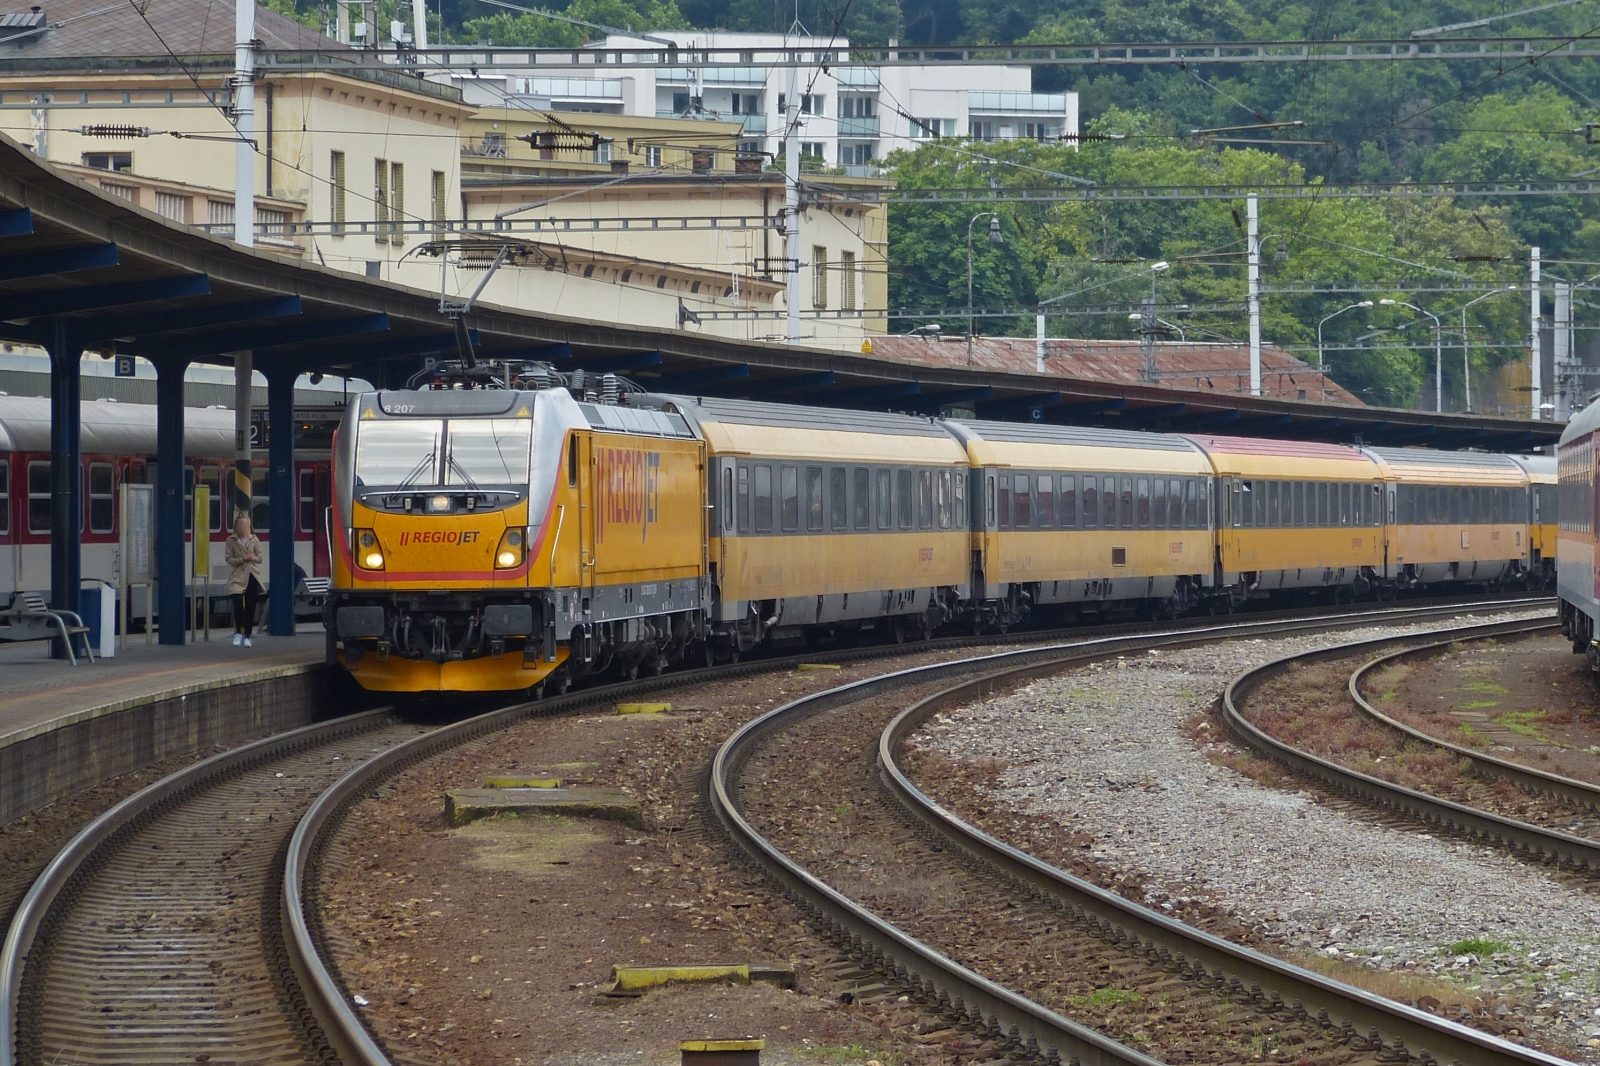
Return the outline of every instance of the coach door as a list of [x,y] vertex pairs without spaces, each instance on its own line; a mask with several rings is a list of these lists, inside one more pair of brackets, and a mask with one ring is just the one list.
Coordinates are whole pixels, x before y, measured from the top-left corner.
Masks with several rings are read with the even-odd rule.
[[302,476],[308,472],[312,474],[313,482],[312,504],[313,576],[325,577],[330,575],[330,543],[328,539],[330,498],[330,468],[319,464],[310,471],[303,472]]
[[583,449],[578,467],[579,473],[578,498],[580,502],[579,529],[579,569],[578,580],[582,601],[580,607],[586,612],[592,609],[596,579],[595,507],[596,463],[593,433],[574,434],[573,447]]

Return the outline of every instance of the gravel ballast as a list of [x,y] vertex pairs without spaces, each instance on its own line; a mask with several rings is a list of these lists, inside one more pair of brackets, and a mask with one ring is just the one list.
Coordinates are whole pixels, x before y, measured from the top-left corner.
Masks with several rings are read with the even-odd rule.
[[1221,730],[1195,721],[1232,678],[1252,667],[1298,652],[1407,630],[1374,628],[1331,635],[1246,641],[1102,662],[932,720],[911,742],[939,757],[998,768],[987,801],[1050,820],[1085,842],[1087,856],[1136,880],[1154,907],[1202,900],[1225,910],[1293,953],[1316,954],[1385,970],[1418,972],[1528,1014],[1538,1039],[1600,1063],[1600,900],[1498,850],[1346,813],[1309,791],[1271,789],[1213,761]]

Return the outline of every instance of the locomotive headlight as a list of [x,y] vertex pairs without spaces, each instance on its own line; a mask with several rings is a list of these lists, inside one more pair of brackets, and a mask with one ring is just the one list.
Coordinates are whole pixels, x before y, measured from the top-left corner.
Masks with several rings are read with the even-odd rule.
[[428,513],[450,513],[453,509],[453,499],[448,495],[434,495],[427,498],[425,508]]
[[384,558],[381,547],[374,532],[369,529],[359,529],[354,531],[357,548],[357,559],[363,568],[369,570],[381,570],[384,566]]
[[517,567],[522,561],[525,549],[525,533],[519,529],[508,529],[503,534],[496,549],[495,564],[496,569],[511,569]]

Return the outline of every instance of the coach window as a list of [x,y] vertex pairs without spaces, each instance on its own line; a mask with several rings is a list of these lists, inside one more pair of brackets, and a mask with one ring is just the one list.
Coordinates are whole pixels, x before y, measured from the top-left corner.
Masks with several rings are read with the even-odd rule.
[[856,467],[853,472],[854,492],[853,525],[856,530],[866,530],[870,528],[871,520],[871,473],[868,467]]
[[192,531],[193,497],[196,474],[194,468],[185,465],[184,472],[184,527],[186,532]]
[[1097,479],[1091,475],[1085,475],[1083,479],[1082,500],[1082,523],[1085,528],[1093,528],[1099,525],[1100,513],[1097,486]]
[[221,532],[223,526],[224,502],[222,492],[222,478],[220,468],[213,466],[201,467],[199,483],[208,489],[209,501],[208,523],[211,533]]
[[773,498],[772,469],[769,464],[756,464],[754,474],[754,527],[757,532],[770,532],[773,528]]
[[1208,529],[1210,521],[1210,501],[1209,494],[1210,486],[1208,480],[1202,479],[1198,483],[1198,501],[1197,528]]
[[28,463],[27,476],[28,506],[28,531],[35,534],[50,533],[52,524],[52,502],[50,462],[36,462]]
[[950,470],[939,471],[937,483],[937,505],[938,525],[940,529],[950,529],[952,525],[952,514],[953,510],[952,495],[952,475]]
[[965,468],[953,475],[954,503],[954,520],[957,528],[965,528],[968,520],[966,495],[967,475]]
[[1055,483],[1053,475],[1042,474],[1037,477],[1037,518],[1040,528],[1048,528],[1055,524]]
[[780,467],[781,526],[784,531],[793,531],[798,529],[800,504],[799,497],[799,480],[798,467],[785,465]]
[[10,504],[10,468],[6,459],[0,456],[0,536],[9,536],[11,519]]
[[1078,522],[1076,487],[1076,478],[1072,475],[1064,474],[1060,476],[1059,491],[1060,527],[1065,528],[1074,528]]
[[846,529],[850,516],[848,497],[848,471],[842,467],[830,468],[829,477],[830,481],[829,522],[830,529],[834,531],[842,531]]
[[918,498],[918,525],[920,529],[927,530],[932,529],[934,524],[933,475],[933,470],[920,470],[916,475]]
[[1158,478],[1153,480],[1152,495],[1152,517],[1153,525],[1158,529],[1167,527],[1167,498],[1166,491],[1167,481],[1163,478]]
[[113,531],[114,500],[112,463],[91,463],[88,472],[89,528],[92,533],[109,533]]
[[[1191,529],[1198,528],[1198,483],[1196,479],[1185,479],[1184,490],[1184,526]],[[1241,499],[1248,500],[1249,494],[1239,490],[1240,482],[1235,482],[1235,525],[1239,524],[1238,513]],[[1175,501],[1174,507],[1178,506]]]
[[[252,468],[252,497],[251,518],[253,529],[257,532],[270,529],[270,500],[268,482],[268,470],[264,467]],[[214,527],[220,529],[220,524]]]
[[1015,476],[1015,526],[1020,529],[1030,527],[1032,523],[1032,507],[1031,478],[1023,473]]
[[[1118,504],[1117,485],[1116,478],[1107,476],[1102,479],[1102,492],[1103,524],[1105,528],[1116,528],[1118,524],[1117,518]],[[1123,479],[1127,487],[1128,497],[1127,515],[1131,520],[1131,481]]]
[[884,530],[892,528],[893,516],[893,474],[891,470],[881,467],[877,472],[877,488],[875,504],[878,518],[878,528]]
[[1002,475],[999,477],[998,500],[999,528],[1010,529],[1012,522],[1011,481],[1011,475]]
[[1134,480],[1130,477],[1122,477],[1121,482],[1121,489],[1119,515],[1119,521],[1120,527],[1125,529],[1134,528]]
[[751,503],[750,468],[748,464],[739,464],[737,471],[737,515],[738,533],[749,533],[751,529]]
[[[316,472],[311,469],[302,469],[298,476],[299,489],[298,530],[307,534],[314,531],[316,519],[316,496],[315,492]],[[729,483],[730,488],[724,495],[723,509],[725,513],[731,500],[731,479]]]
[[912,473],[909,469],[898,469],[896,473],[896,502],[899,527],[903,529],[913,529],[915,516],[915,503],[913,498]]
[[1136,498],[1137,508],[1136,520],[1138,528],[1147,529],[1151,527],[1150,478],[1138,478],[1137,483],[1137,494]]
[[819,467],[806,467],[806,526],[809,531],[821,531],[824,524],[823,470]]

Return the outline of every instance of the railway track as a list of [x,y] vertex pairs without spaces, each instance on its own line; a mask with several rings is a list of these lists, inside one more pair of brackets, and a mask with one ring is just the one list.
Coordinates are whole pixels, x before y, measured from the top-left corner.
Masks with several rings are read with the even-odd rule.
[[[1018,906],[1016,885],[1035,906],[1009,934],[992,920],[990,934],[1036,944],[1040,937],[1058,937],[1068,924],[1119,950],[1101,953],[1094,966],[1142,963],[1144,972],[1156,966],[1190,987],[1161,1005],[1183,1025],[1215,1005],[1253,1013],[1246,1026],[1268,1021],[1305,1046],[1311,1031],[1353,1053],[1344,1061],[1426,1061],[1500,1064],[1562,1061],[1337,982],[1205,934],[1050,867],[989,837],[933,803],[910,782],[895,760],[901,741],[930,715],[1022,682],[1116,653],[1253,635],[1250,626],[1136,639],[1119,638],[907,670],[805,697],[758,718],[733,735],[715,758],[711,782],[713,807],[733,836],[806,907],[834,929],[883,979],[907,987],[956,1026],[1025,1056],[1043,1055],[1083,1063],[1152,1061],[1145,1052],[1129,1048],[979,971],[996,961],[955,931],[922,922],[954,949],[943,951],[844,894],[787,852],[778,839],[795,813],[778,799],[762,810],[761,777],[776,773],[765,752],[814,719],[828,724],[804,735],[808,759],[829,729],[844,728],[832,711],[856,710],[882,698],[966,675],[959,683],[922,696],[885,726],[876,745],[877,765],[888,792],[932,834],[937,849],[956,849],[989,873],[1006,914]],[[920,858],[898,848],[894,862],[914,878]],[[1273,635],[1330,628],[1325,622],[1274,626]],[[1046,980],[1025,973],[1021,980],[1080,1006]],[[841,763],[818,766],[825,781]],[[1419,611],[1415,620],[1439,615]]]
[[1329,787],[1381,810],[1458,832],[1541,861],[1550,861],[1586,870],[1590,875],[1600,871],[1600,841],[1410,788],[1356,770],[1283,741],[1250,721],[1242,711],[1253,692],[1291,669],[1402,645],[1400,649],[1369,659],[1349,675],[1346,688],[1360,713],[1413,741],[1446,751],[1468,762],[1476,776],[1507,781],[1528,792],[1547,796],[1590,815],[1600,808],[1600,788],[1445,741],[1381,713],[1361,692],[1361,681],[1373,671],[1402,657],[1439,649],[1464,640],[1528,634],[1554,629],[1555,622],[1523,623],[1467,627],[1444,633],[1351,643],[1287,657],[1248,671],[1232,682],[1224,694],[1222,712],[1229,731],[1243,744]]
[[[347,806],[368,793],[373,783],[405,766],[533,715],[568,712],[647,692],[791,666],[809,656],[789,656],[604,686],[537,703],[511,706],[437,729],[420,729],[380,710],[274,737],[201,762],[140,792],[99,817],[50,863],[19,907],[0,956],[0,1066],[53,1062],[387,1062],[320,953],[315,892],[320,859]],[[1324,628],[1542,605],[1547,599],[1504,599],[1338,615],[1302,625]],[[1035,662],[1107,653],[1149,638],[1101,636],[1083,643],[1006,653],[1000,659]],[[1173,642],[1284,631],[1275,618],[1172,635]],[[905,648],[862,648],[826,657],[852,660],[893,655]],[[988,637],[932,641],[922,649],[997,642]],[[1005,639],[1039,641],[1051,634],[1017,634]]]

